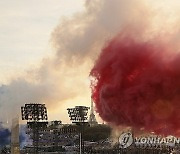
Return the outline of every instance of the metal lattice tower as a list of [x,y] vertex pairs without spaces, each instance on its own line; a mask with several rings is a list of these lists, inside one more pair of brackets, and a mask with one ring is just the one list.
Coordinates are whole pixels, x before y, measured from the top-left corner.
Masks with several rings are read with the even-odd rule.
[[92,126],[98,125],[98,123],[95,116],[94,112],[94,108],[92,98],[91,100],[91,110],[89,118],[89,121],[88,121],[91,127]]

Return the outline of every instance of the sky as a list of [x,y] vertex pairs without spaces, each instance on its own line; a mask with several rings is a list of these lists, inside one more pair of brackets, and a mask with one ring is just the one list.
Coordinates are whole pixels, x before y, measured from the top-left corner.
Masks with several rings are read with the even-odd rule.
[[[82,11],[84,8],[84,0],[78,0],[75,1],[71,0],[52,0],[54,1],[46,0],[34,0],[30,1],[26,0],[19,0],[15,1],[9,0],[2,0],[0,3],[0,58],[0,85],[7,84],[19,77],[22,76],[32,69],[36,68],[38,69],[41,64],[43,58],[53,56],[54,52],[52,48],[50,40],[51,38],[51,34],[56,25],[64,19],[71,18],[74,14],[74,13]],[[6,116],[8,120],[8,112]],[[28,103],[27,101],[23,103]],[[56,119],[60,119],[59,117]]]
[[52,54],[52,51],[50,43],[50,39],[51,33],[53,29],[63,18],[67,18],[72,16],[76,12],[83,10],[83,0],[78,0],[74,1],[70,0],[55,0],[51,1],[47,0],[37,0],[39,1],[31,0],[32,1],[24,0],[19,0],[15,1],[9,0],[2,0],[0,3],[0,34],[1,32],[0,39],[0,79],[1,84],[9,82],[10,78],[15,77],[21,74],[25,71],[32,65],[38,63],[44,57]]
[[[90,106],[91,98],[90,79],[89,74],[102,49],[108,41],[124,30],[133,31],[141,33],[138,37],[141,39],[153,39],[159,36],[169,36],[167,37],[162,37],[167,43],[178,42],[180,37],[180,18],[179,16],[180,0],[133,0],[93,0],[37,0],[18,0],[14,1],[10,0],[1,0],[0,3],[0,91],[0,121],[6,122],[11,120],[14,116],[20,116],[20,107],[27,103],[45,103],[48,109],[49,120],[61,120],[64,122],[70,122],[66,110],[69,107],[73,107],[76,105],[83,105]],[[175,50],[179,50],[177,43],[172,45]]]

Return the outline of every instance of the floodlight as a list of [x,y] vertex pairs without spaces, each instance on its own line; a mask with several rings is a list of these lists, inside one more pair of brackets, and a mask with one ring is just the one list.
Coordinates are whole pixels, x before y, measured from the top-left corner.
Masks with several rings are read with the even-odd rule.
[[84,126],[88,118],[87,116],[89,107],[83,106],[75,106],[75,108],[69,108],[67,109],[68,111],[69,116],[71,121],[73,122],[71,123],[75,123],[80,126],[80,135],[79,133],[80,139],[79,146],[80,150],[79,148],[80,154],[82,154],[84,151],[84,147],[83,134]]
[[45,104],[37,104],[33,103],[35,104],[25,104],[25,106],[21,107],[22,120],[26,120],[28,121],[27,123],[28,129],[29,127],[32,131],[33,135],[33,142],[34,150],[34,154],[37,154],[38,152],[39,133],[39,130],[44,130],[47,126],[48,122],[46,122],[48,118],[47,115],[47,110],[45,106]]

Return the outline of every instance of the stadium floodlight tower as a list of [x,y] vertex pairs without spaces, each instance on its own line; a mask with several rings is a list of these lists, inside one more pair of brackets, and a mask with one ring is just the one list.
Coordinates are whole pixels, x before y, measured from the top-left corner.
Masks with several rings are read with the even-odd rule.
[[22,120],[27,120],[27,125],[32,131],[33,136],[32,137],[33,140],[34,154],[37,154],[38,152],[39,133],[39,130],[44,130],[47,126],[48,122],[47,121],[48,119],[47,114],[47,110],[45,106],[45,104],[39,104],[32,103],[28,104],[25,104],[25,106],[21,107]]
[[84,152],[84,143],[83,139],[84,129],[85,124],[89,123],[87,122],[88,116],[87,117],[88,111],[91,108],[84,106],[75,106],[75,108],[69,108],[67,109],[68,111],[69,116],[71,121],[77,125],[80,126],[80,133],[79,138],[80,136],[79,148],[80,154],[83,154]]

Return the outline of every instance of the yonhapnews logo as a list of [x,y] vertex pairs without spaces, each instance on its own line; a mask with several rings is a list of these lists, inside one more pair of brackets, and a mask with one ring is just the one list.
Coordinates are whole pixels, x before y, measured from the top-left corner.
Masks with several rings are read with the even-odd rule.
[[150,146],[161,145],[174,146],[178,144],[180,144],[180,138],[179,138],[172,136],[165,137],[155,136],[157,135],[150,136],[136,137],[134,138],[131,132],[124,132],[126,133],[122,133],[119,138],[119,144],[121,148],[127,148],[133,144],[133,142],[135,146],[143,145],[144,146]]
[[132,145],[133,141],[133,138],[132,133],[128,132],[129,133],[122,133],[120,137],[119,138],[119,143],[122,148],[126,148]]

